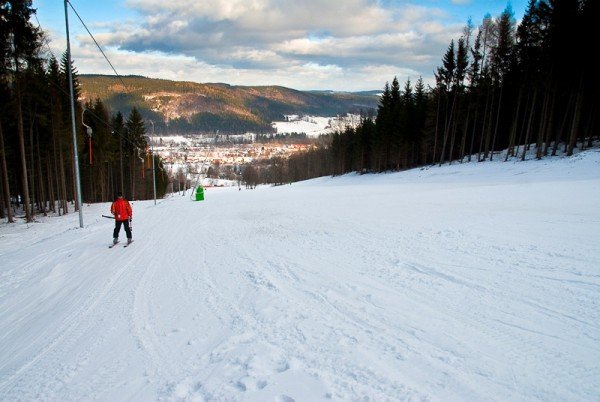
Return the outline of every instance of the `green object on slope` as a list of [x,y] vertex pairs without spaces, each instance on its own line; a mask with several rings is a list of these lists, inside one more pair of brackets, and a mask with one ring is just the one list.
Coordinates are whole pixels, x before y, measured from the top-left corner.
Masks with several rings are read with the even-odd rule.
[[203,201],[204,199],[204,188],[200,185],[199,185],[196,190],[195,201]]

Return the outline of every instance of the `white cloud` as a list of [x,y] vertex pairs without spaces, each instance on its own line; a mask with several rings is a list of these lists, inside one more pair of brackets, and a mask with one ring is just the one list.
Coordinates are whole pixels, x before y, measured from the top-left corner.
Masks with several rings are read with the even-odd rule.
[[[460,34],[460,26],[448,23],[446,13],[440,9],[428,8],[401,1],[386,7],[372,0],[304,0],[184,0],[174,1],[154,0],[129,0],[126,4],[140,14],[139,23],[131,22],[104,26],[103,32],[95,35],[101,44],[112,51],[120,74],[140,74],[206,82],[216,81],[247,85],[272,84],[291,86],[300,89],[379,89],[394,76],[431,76],[450,40]],[[86,60],[86,65],[79,68],[83,72],[96,72],[102,63],[97,61],[90,38],[80,36],[79,58]]]

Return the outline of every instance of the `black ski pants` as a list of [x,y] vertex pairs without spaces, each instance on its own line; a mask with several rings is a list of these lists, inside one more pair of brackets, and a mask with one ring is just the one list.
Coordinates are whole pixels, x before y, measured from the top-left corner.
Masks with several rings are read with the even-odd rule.
[[129,222],[128,220],[122,221],[117,221],[116,219],[115,224],[115,228],[113,234],[113,238],[118,238],[119,233],[121,228],[122,223],[123,224],[126,235],[128,239],[132,239],[132,234],[130,229]]

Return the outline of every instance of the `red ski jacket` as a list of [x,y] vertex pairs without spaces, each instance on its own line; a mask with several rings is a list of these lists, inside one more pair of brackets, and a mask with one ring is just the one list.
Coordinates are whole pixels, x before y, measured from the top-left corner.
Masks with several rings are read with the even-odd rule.
[[116,221],[125,221],[129,220],[132,216],[132,211],[130,203],[126,199],[120,198],[112,203],[111,208],[111,212],[115,217]]

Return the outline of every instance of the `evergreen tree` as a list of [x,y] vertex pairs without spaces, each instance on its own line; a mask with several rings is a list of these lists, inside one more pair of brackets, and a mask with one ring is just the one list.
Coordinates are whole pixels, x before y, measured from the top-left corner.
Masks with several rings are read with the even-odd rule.
[[481,48],[482,36],[483,31],[479,29],[475,40],[474,45],[471,49],[471,54],[472,62],[470,67],[468,70],[468,76],[470,84],[472,88],[477,86],[479,82],[480,72],[482,63],[483,55],[481,52]]
[[391,103],[388,112],[390,116],[389,126],[386,131],[386,136],[389,138],[387,142],[388,153],[387,158],[386,169],[398,168],[401,161],[401,155],[403,147],[404,135],[404,130],[402,116],[403,103],[402,105],[400,86],[396,76],[393,78],[391,89]]
[[64,92],[64,86],[65,78],[56,59],[52,57],[49,62],[47,70],[48,85],[50,108],[49,115],[51,127],[52,147],[52,156],[56,190],[54,199],[58,201],[58,214],[68,213],[68,207],[69,193],[67,185],[67,179],[68,175],[67,166],[72,166],[72,157],[69,161],[67,157],[72,146],[72,142],[65,115],[71,109],[66,100],[69,94]]
[[460,90],[463,85],[467,73],[468,63],[468,50],[465,38],[460,38],[458,41],[458,47],[456,55],[456,71],[454,79],[454,85]]
[[419,77],[415,86],[414,94],[415,112],[415,121],[413,135],[412,139],[415,151],[414,158],[412,162],[412,166],[420,165],[426,163],[426,159],[423,154],[423,138],[427,113],[429,106],[428,97],[422,77]]
[[455,55],[455,47],[454,40],[452,40],[445,54],[442,59],[443,66],[438,68],[436,76],[443,85],[446,92],[449,92],[455,79],[456,60]]
[[28,160],[26,152],[23,109],[22,90],[23,71],[32,63],[36,63],[41,45],[41,32],[31,24],[30,19],[34,11],[31,0],[9,0],[2,3],[3,15],[5,27],[3,31],[8,33],[8,37],[5,33],[1,34],[9,39],[9,49],[4,45],[3,64],[8,63],[9,68],[13,70],[14,94],[14,104],[19,145],[21,176],[21,191],[27,223],[33,221],[33,212],[31,206],[28,172]]
[[144,136],[146,132],[146,129],[141,115],[136,107],[134,107],[129,116],[125,125],[126,127],[126,131],[125,140],[123,145],[129,166],[129,174],[131,187],[130,199],[135,200],[133,199],[139,198],[136,192],[136,181],[140,178],[136,179],[136,169],[141,167],[142,169],[140,175],[143,176],[144,152],[147,146],[147,143]]
[[492,49],[491,56],[491,68],[492,78],[497,82],[503,79],[508,73],[513,65],[514,45],[515,40],[514,37],[515,30],[514,23],[514,18],[512,9],[509,4],[495,23],[495,45]]
[[391,90],[389,83],[386,82],[383,93],[380,100],[376,120],[376,136],[374,142],[374,146],[373,169],[376,171],[382,171],[386,169],[389,160],[390,148],[391,143],[390,139],[393,128],[392,111],[393,100]]

